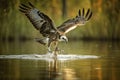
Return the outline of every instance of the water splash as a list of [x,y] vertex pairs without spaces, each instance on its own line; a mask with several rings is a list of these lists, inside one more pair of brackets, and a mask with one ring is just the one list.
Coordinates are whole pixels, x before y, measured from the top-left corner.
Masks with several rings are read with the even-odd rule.
[[[42,55],[36,54],[24,54],[20,55],[0,55],[0,59],[26,59],[30,60],[28,59],[33,60],[44,60],[49,61],[54,59],[53,55],[49,54]],[[95,59],[99,58],[99,56],[93,55],[68,55],[61,54],[57,55],[56,59],[61,61],[64,60],[73,60],[86,59]]]

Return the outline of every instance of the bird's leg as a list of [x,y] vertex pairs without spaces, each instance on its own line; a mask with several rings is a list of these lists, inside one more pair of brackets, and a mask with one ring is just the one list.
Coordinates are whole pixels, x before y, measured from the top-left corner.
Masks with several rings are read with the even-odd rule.
[[51,52],[50,45],[48,48],[48,52]]
[[58,42],[56,40],[55,45],[55,51],[58,51]]
[[59,42],[55,41],[55,46],[54,55],[57,56],[59,50],[58,49],[58,43]]
[[51,53],[52,53],[51,48],[50,50],[51,46],[51,42],[49,42],[48,45],[48,52]]

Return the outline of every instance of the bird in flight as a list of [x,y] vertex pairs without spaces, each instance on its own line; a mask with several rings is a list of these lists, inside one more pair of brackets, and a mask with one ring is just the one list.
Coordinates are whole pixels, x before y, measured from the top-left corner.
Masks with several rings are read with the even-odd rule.
[[43,38],[42,39],[38,39],[37,37],[36,41],[42,44],[47,45],[49,53],[50,51],[51,53],[51,44],[54,44],[55,46],[55,50],[53,51],[57,51],[58,49],[58,43],[59,41],[63,41],[68,42],[68,38],[66,37],[66,33],[67,33],[79,26],[83,25],[91,18],[92,14],[91,10],[89,8],[86,12],[86,14],[84,8],[81,10],[79,9],[77,16],[75,18],[69,19],[60,25],[61,26],[55,27],[53,22],[46,14],[39,10],[32,4],[29,2],[28,1],[28,5],[22,4],[18,7],[20,8],[19,10],[24,13],[36,29],[42,34]]

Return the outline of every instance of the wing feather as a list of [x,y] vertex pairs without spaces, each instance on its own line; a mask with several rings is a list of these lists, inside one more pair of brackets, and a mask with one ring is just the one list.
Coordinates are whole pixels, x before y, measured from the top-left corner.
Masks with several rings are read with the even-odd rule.
[[58,31],[62,33],[63,34],[65,34],[74,29],[78,26],[83,25],[91,18],[92,14],[93,13],[89,10],[91,9],[88,9],[86,15],[83,7],[83,10],[80,10],[79,9],[78,14],[75,18],[71,19],[70,19],[66,21],[61,25],[57,27]]
[[[74,20],[75,19],[70,19],[66,21],[63,23],[63,24],[56,28],[60,31],[60,32],[64,34],[67,33],[72,30],[76,28],[77,26]],[[75,26],[76,26],[76,27],[75,28]]]
[[42,12],[40,11],[36,8],[34,7],[36,6],[32,5],[29,1],[29,6],[25,5],[26,4],[22,4],[18,7],[21,8],[19,10],[25,14],[36,29],[40,31],[40,32],[44,37],[48,37],[50,34],[51,33],[56,32],[56,28],[55,28],[51,19],[46,15]]

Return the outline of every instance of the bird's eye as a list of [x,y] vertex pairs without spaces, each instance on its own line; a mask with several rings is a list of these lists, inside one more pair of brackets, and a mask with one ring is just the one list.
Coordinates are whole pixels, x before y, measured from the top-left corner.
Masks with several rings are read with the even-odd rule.
[[64,37],[61,38],[64,39]]

